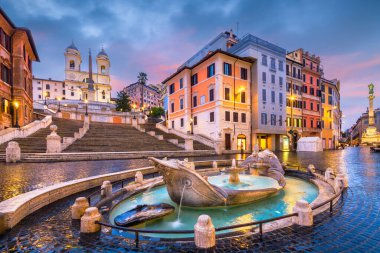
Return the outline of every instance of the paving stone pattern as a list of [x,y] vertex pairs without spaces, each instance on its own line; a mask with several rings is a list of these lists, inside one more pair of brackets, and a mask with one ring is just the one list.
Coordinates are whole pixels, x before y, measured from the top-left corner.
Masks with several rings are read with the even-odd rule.
[[[237,238],[221,239],[217,241],[215,252],[379,252],[380,242],[380,194],[380,175],[378,165],[380,161],[380,154],[372,153],[366,148],[351,148],[343,151],[336,151],[313,154],[280,153],[280,158],[289,162],[298,162],[303,165],[313,163],[319,168],[325,168],[329,165],[333,168],[340,166],[348,171],[350,187],[344,197],[344,201],[339,201],[334,208],[334,213],[331,217],[328,211],[316,216],[314,226],[309,227],[292,226],[264,234],[263,241],[256,235],[245,235]],[[181,243],[158,241],[147,241],[142,238],[140,249],[135,249],[133,240],[119,237],[115,235],[104,234],[88,236],[79,236],[79,224],[72,224],[69,208],[76,197],[84,195],[83,193],[63,199],[44,208],[25,219],[10,232],[0,238],[0,251],[9,252],[21,251],[52,252],[62,251],[71,252],[130,252],[203,252],[196,249],[193,242]]]

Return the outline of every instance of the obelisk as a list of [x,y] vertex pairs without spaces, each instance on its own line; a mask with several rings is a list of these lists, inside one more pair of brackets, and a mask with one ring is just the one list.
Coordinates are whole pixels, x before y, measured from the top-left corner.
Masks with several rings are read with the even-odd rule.
[[91,49],[89,49],[89,78],[87,79],[88,85],[88,95],[87,100],[90,101],[95,101],[95,93],[93,77],[92,68],[92,62]]
[[368,126],[362,136],[361,140],[361,144],[372,145],[376,145],[380,144],[380,135],[377,131],[377,129],[375,125],[374,111],[373,104],[375,96],[374,95],[374,84],[372,83],[368,85],[369,91],[369,99],[368,120]]
[[374,116],[373,101],[375,97],[374,94],[374,84],[372,83],[368,85],[369,89],[369,121],[369,126],[374,126],[375,124]]

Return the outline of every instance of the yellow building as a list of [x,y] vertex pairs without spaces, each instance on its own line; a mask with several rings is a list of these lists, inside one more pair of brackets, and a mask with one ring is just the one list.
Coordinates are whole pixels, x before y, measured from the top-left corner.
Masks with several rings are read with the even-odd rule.
[[340,83],[337,79],[329,80],[322,78],[321,91],[322,113],[322,144],[324,149],[334,149],[338,147],[341,129],[341,122],[340,99]]

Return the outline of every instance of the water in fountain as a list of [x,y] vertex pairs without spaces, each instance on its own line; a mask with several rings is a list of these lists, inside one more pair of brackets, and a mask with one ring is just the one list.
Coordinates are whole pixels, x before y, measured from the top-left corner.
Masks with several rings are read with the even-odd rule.
[[180,220],[180,215],[181,211],[182,201],[184,193],[186,186],[187,185],[184,185],[182,190],[180,202],[178,213],[178,218],[177,216],[178,223]]

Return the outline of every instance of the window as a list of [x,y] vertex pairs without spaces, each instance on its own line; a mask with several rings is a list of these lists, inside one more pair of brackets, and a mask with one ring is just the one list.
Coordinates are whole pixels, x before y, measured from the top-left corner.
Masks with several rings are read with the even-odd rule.
[[230,112],[229,111],[225,111],[225,121],[230,121]]
[[317,84],[318,88],[320,84],[320,80],[318,79],[316,79]]
[[296,77],[296,67],[293,67],[292,76],[292,77]]
[[314,110],[314,106],[313,102],[310,102],[310,110]]
[[267,56],[266,55],[262,55],[262,65],[267,66]]
[[193,107],[197,107],[197,96],[193,96]]
[[262,79],[263,83],[266,83],[266,72],[262,72]]
[[197,126],[197,116],[194,116],[193,121],[195,126],[196,124]]
[[328,94],[332,94],[332,88],[330,87],[328,87]]
[[247,114],[243,113],[241,115],[241,121],[242,123],[246,123],[246,115]]
[[275,75],[272,74],[271,77],[271,83],[274,84],[275,84]]
[[284,66],[283,62],[284,61],[279,61],[279,71],[283,71],[283,64]]
[[325,92],[325,85],[322,85],[321,88],[322,92]]
[[306,101],[303,101],[303,108],[306,109]]
[[180,100],[180,110],[184,109],[184,101],[182,97]]
[[299,80],[300,78],[301,80],[301,72],[299,68],[297,72],[298,72],[298,76],[297,74]]
[[282,115],[279,115],[279,126],[282,126],[283,124]]
[[227,88],[226,86],[225,91],[225,100],[230,100],[230,88]]
[[11,51],[11,37],[9,36],[0,28],[0,42],[3,47],[9,52]]
[[313,69],[313,62],[310,62],[310,68]]
[[312,118],[310,121],[311,128],[314,128],[314,120]]
[[289,65],[286,65],[286,75],[290,76],[289,75]]
[[180,120],[180,126],[183,127],[184,127],[184,119],[182,117]]
[[303,81],[306,82],[306,77],[304,73],[303,76]]
[[70,69],[74,69],[75,68],[75,64],[74,60],[70,60],[69,66],[70,64]]
[[204,94],[203,96],[200,97],[200,105],[202,105],[206,102],[206,98]]
[[275,114],[271,114],[271,125],[276,126],[276,115]]
[[71,92],[71,96],[74,96],[74,92]]
[[214,101],[214,89],[210,89],[209,92],[209,99],[210,103],[212,101]]
[[175,110],[174,102],[172,102],[171,105],[171,112],[174,112]]
[[215,63],[212,64],[207,67],[207,78],[209,78],[215,75]]
[[66,94],[65,90],[62,90],[62,95],[66,95]]
[[331,105],[333,104],[332,98],[333,97],[329,95],[328,98],[328,104]]
[[238,113],[237,112],[233,112],[233,122],[238,122]]
[[101,74],[104,74],[102,75],[106,74],[106,69],[104,65],[101,65]]
[[310,76],[310,84],[313,84],[313,78],[314,77]]
[[210,122],[214,122],[214,112],[210,112]]
[[223,72],[226,76],[227,75],[231,76],[232,74],[232,65],[228,63],[224,62]]
[[279,77],[279,85],[282,86],[283,84],[283,77]]
[[247,80],[248,74],[247,69],[245,68],[241,68],[241,79],[246,80]]
[[320,111],[320,105],[319,104],[315,105],[317,106],[317,111]]
[[180,89],[184,88],[183,87],[183,78],[180,78],[179,82],[180,86]]
[[241,93],[241,103],[246,103],[246,93],[247,92],[243,91]]
[[1,80],[9,84],[11,84],[11,70],[6,66],[2,64],[1,65]]
[[275,103],[275,91],[271,91],[271,102],[274,103]]
[[276,70],[275,58],[270,57],[272,58],[269,60],[271,60],[270,69],[274,71]]
[[263,125],[267,125],[267,114],[265,113],[261,113],[261,124]]
[[198,76],[199,75],[195,74],[193,76],[192,74],[191,80],[191,84],[192,86],[197,84],[198,82]]
[[279,93],[279,102],[281,106],[283,103],[283,93]]
[[169,88],[169,93],[172,94],[175,92],[175,84],[174,83],[170,85]]
[[174,121],[172,121],[171,123],[173,130],[174,128]]
[[50,84],[46,84],[46,89],[49,90],[50,90]]
[[314,95],[315,94],[314,89],[315,88],[310,87],[310,95]]
[[262,101],[265,102],[266,102],[266,91],[264,88],[262,91]]

